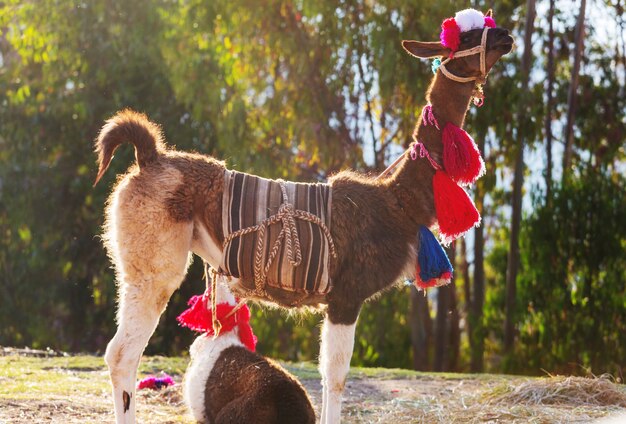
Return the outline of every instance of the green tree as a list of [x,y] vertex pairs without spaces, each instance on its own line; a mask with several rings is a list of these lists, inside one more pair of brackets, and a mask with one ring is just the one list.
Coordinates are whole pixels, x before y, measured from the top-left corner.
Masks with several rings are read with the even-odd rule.
[[[79,3],[44,0],[5,0],[0,7],[0,343],[102,352],[114,330],[115,287],[109,262],[98,238],[105,200],[116,177],[133,161],[132,148],[122,147],[100,186],[91,187],[95,170],[91,142],[105,119],[123,106],[142,110],[162,125],[168,142],[182,149],[200,151],[226,160],[230,167],[267,176],[304,180],[324,180],[332,173],[347,166],[376,174],[408,144],[431,76],[429,65],[406,56],[399,45],[402,39],[436,40],[441,19],[467,6],[462,2],[427,3],[392,0],[371,1],[199,0],[97,0]],[[607,326],[610,318],[622,324],[623,280],[624,229],[614,222],[622,205],[608,200],[623,187],[626,127],[624,40],[602,40],[591,24],[583,46],[577,106],[572,135],[572,182],[552,187],[556,203],[550,207],[541,188],[532,187],[543,167],[527,162],[523,192],[534,193],[533,209],[522,209],[521,260],[515,327],[520,336],[511,356],[528,359],[526,364],[513,362],[514,370],[536,373],[551,342],[546,365],[561,370],[568,359],[600,371],[617,369],[619,359],[608,352],[624,340]],[[538,48],[528,85],[522,84],[520,52],[509,55],[491,71],[483,109],[469,111],[467,129],[484,151],[488,171],[473,193],[483,216],[483,224],[460,250],[457,284],[427,298],[404,289],[389,291],[363,308],[357,334],[355,365],[433,367],[435,309],[448,301],[463,332],[459,368],[501,370],[495,358],[502,353],[505,295],[511,200],[510,177],[515,165],[518,120],[513,107],[528,97],[526,144],[529,158],[543,139],[545,90],[540,82],[547,56]],[[253,323],[262,353],[293,360],[316,359],[320,316],[285,312],[253,306]],[[569,58],[574,45],[576,16],[558,8],[554,14],[554,36],[549,35],[548,22],[538,15],[534,42],[554,39],[554,91],[552,113],[555,146],[564,141],[559,131],[564,125],[572,68]],[[174,319],[185,307],[187,298],[204,290],[201,264],[196,260],[180,290],[176,292],[147,351],[151,353],[177,353],[187,348],[194,334],[178,327]],[[595,263],[571,250],[580,242],[596,248],[600,238],[581,233],[572,240],[561,238],[568,232],[595,229],[596,221],[608,223],[599,233],[613,249]],[[500,1],[495,8],[496,21],[519,38],[524,1]],[[451,361],[439,361],[438,367],[454,367],[459,336],[451,330],[449,339],[438,341],[438,352],[449,354]],[[608,305],[605,316],[600,316],[602,340],[595,344],[587,313],[599,313],[599,304]],[[619,2],[605,2],[607,24],[624,25]],[[440,312],[439,330],[456,329],[456,318],[449,320]],[[550,250],[557,255],[552,270],[537,253]],[[603,211],[591,211],[569,199],[596,203]],[[546,290],[546,300],[538,310],[534,289]],[[575,331],[562,328],[564,304]],[[608,351],[594,357],[587,345]],[[571,340],[576,355],[563,351]],[[568,339],[553,342],[555,333]]]
[[623,361],[626,348],[626,288],[624,284],[626,274],[626,178],[600,169],[589,169],[554,192],[553,205],[537,198],[534,212],[525,223],[522,234],[522,252],[525,272],[520,281],[520,310],[527,311],[519,321],[520,337],[515,364],[518,371],[536,373],[543,369],[553,372],[580,373],[592,372],[596,374],[606,372],[622,375],[625,369]]

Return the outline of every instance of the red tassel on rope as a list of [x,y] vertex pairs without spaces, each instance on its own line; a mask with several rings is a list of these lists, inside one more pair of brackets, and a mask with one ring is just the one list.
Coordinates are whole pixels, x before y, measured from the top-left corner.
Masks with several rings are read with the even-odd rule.
[[239,337],[242,343],[251,351],[255,351],[256,345],[258,340],[256,336],[253,332],[252,328],[249,323],[251,316],[249,308],[245,304],[237,313],[237,317]]
[[445,244],[452,241],[480,222],[480,215],[471,199],[465,191],[457,184],[442,170],[438,170],[433,178],[433,186],[435,209],[439,227],[439,231]]
[[194,331],[203,332],[213,332],[212,321],[212,317],[209,304],[210,300],[210,295],[206,293],[202,295],[196,295],[190,298],[188,302],[189,308],[179,315],[177,319],[180,325],[189,328]]
[[450,177],[459,184],[471,184],[484,174],[485,170],[484,162],[475,143],[466,131],[448,122],[444,128],[442,135],[443,148],[443,160],[444,168]]
[[[249,322],[251,317],[250,311],[247,305],[243,305],[233,313],[236,306],[225,303],[221,303],[216,306],[216,315],[221,325],[221,329],[219,334],[224,334],[232,330],[237,327],[240,341],[250,350],[254,352],[257,342],[257,338],[254,334]],[[201,296],[193,296],[188,302],[189,308],[179,315],[177,319],[180,325],[199,332],[203,332],[210,336],[214,335],[212,316],[210,305],[210,294],[206,292]]]

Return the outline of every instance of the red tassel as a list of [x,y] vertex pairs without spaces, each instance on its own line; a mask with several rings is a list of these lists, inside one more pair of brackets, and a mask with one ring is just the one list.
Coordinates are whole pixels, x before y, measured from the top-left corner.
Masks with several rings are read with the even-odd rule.
[[460,184],[471,184],[484,174],[485,170],[485,165],[476,144],[466,131],[448,122],[443,130],[442,139],[444,148],[443,153],[443,161],[444,167],[449,176],[455,181]]
[[212,316],[210,308],[208,305],[209,300],[209,296],[206,292],[204,295],[196,295],[189,299],[188,304],[189,308],[179,315],[177,319],[180,325],[189,328],[194,331],[203,332],[213,332],[212,323]]
[[[237,327],[239,331],[239,337],[241,341],[249,350],[254,351],[257,343],[257,339],[249,323],[251,316],[248,306],[244,305],[234,313],[231,313],[236,306],[226,303],[221,303],[216,306],[216,315],[221,325],[220,334],[224,334],[232,330]],[[208,292],[201,296],[193,296],[188,302],[189,308],[179,315],[177,319],[180,325],[199,332],[203,332],[210,336],[214,335],[211,309],[209,305],[210,297]]]
[[480,215],[472,201],[464,190],[449,177],[445,172],[438,170],[433,178],[433,186],[435,209],[441,235],[444,243],[448,243],[452,241],[480,222]]
[[242,343],[251,351],[255,351],[256,345],[258,340],[256,336],[253,332],[252,328],[249,323],[251,317],[251,313],[247,305],[243,305],[236,313],[236,317],[235,321],[238,325],[238,329],[239,337]]

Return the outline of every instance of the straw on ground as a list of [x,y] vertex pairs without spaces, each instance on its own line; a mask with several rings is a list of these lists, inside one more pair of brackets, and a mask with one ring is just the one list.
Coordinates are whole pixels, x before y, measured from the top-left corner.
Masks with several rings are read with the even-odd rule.
[[[587,422],[621,412],[626,414],[626,389],[607,378],[555,377],[531,378],[495,375],[438,374],[389,369],[357,369],[351,371],[345,395],[344,423],[460,423],[475,422],[538,423]],[[108,375],[102,358],[97,356],[27,357],[24,353],[7,350],[0,358],[0,423],[100,423],[113,421],[112,405],[110,401]],[[140,422],[161,423],[189,423],[193,421],[187,416],[179,385],[156,392],[138,391],[138,418]],[[179,383],[187,364],[187,358],[143,357],[140,369],[140,376],[166,371]],[[299,377],[309,392],[318,411],[321,404],[321,389],[315,363],[285,364],[289,370]]]

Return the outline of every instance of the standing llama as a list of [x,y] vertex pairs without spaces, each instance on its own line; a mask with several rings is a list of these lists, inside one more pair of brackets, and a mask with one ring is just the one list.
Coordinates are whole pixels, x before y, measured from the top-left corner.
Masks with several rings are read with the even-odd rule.
[[[420,268],[415,258],[420,229],[437,225],[444,240],[452,240],[479,222],[478,213],[460,185],[478,178],[484,164],[470,155],[477,152],[472,140],[461,129],[471,100],[482,96],[480,88],[492,66],[512,48],[513,40],[504,29],[496,28],[490,12],[485,16],[476,10],[465,10],[443,22],[440,42],[405,41],[402,46],[413,56],[424,58],[443,57],[426,96],[428,103],[414,133],[415,142],[402,156],[394,172],[377,179],[349,171],[338,173],[321,190],[281,182],[270,185],[269,180],[248,180],[251,176],[227,170],[223,162],[203,155],[176,151],[166,146],[159,127],[143,115],[125,109],[107,121],[96,140],[99,168],[96,183],[108,168],[115,149],[125,141],[134,144],[137,163],[117,182],[107,204],[104,240],[116,270],[119,290],[118,328],[104,355],[110,372],[117,424],[135,422],[135,378],[140,357],[172,293],[180,286],[194,252],[214,268],[234,276],[228,286],[238,297],[256,298],[287,307],[303,305],[327,305],[321,338],[320,365],[323,388],[321,422],[327,424],[340,422],[342,395],[353,349],[356,322],[363,302]],[[255,197],[243,196],[242,185],[270,187],[272,204],[268,206]],[[269,208],[273,214],[257,225],[248,223],[249,216],[257,215]],[[305,274],[305,286],[289,287],[289,275]],[[472,160],[471,169],[460,170],[464,164],[455,163],[455,152]],[[295,199],[303,199],[311,212],[302,212]],[[227,211],[237,202],[242,209],[235,217]],[[298,241],[311,238],[313,250]],[[248,258],[252,264],[237,264]]]
[[[250,312],[246,305],[238,309],[236,300],[225,285],[223,281],[214,285],[216,306],[212,312],[207,306],[210,297],[206,294],[192,298],[192,307],[178,317],[180,324],[204,333],[198,336],[190,348],[191,361],[185,373],[184,399],[195,420],[202,423],[315,424],[315,413],[305,390],[298,381],[278,364],[254,352],[256,339],[249,324]],[[221,328],[217,335],[212,330],[212,318],[216,319]]]

